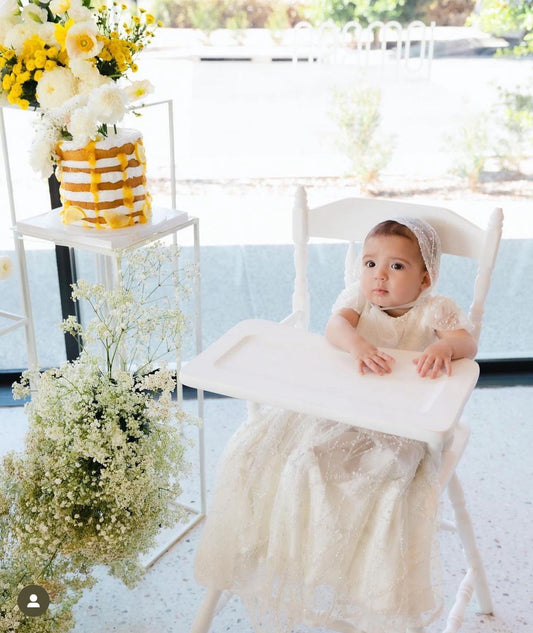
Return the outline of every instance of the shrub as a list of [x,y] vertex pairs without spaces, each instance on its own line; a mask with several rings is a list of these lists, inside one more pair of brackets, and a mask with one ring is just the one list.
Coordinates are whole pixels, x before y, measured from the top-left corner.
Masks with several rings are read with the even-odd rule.
[[393,140],[392,136],[384,134],[380,128],[381,120],[380,108],[381,104],[381,91],[377,88],[362,85],[348,90],[338,90],[334,92],[331,115],[338,127],[338,145],[348,158],[350,162],[350,175],[354,176],[363,191],[367,192],[370,185],[378,180],[381,171],[388,163],[392,154]]
[[520,172],[522,161],[529,158],[533,155],[533,81],[530,81],[529,86],[518,86],[514,89],[507,89],[500,86],[497,88],[499,100],[495,107],[495,119],[498,124],[498,129],[495,152],[500,160],[502,168],[508,168]]
[[483,112],[475,113],[470,112],[463,114],[454,132],[446,136],[446,141],[454,159],[450,172],[468,180],[469,188],[473,191],[477,190],[480,176],[491,153],[491,146],[488,129],[489,127],[488,114]]

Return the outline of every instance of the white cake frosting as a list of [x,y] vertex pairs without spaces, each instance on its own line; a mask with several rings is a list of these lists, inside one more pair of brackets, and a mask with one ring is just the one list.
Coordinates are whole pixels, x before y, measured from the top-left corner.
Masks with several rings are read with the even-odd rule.
[[151,198],[146,189],[146,163],[141,134],[136,130],[123,129],[96,142],[91,142],[83,146],[73,141],[64,141],[58,145],[59,162],[57,173],[60,184],[60,193],[63,206],[61,212],[62,220],[67,224],[75,224],[100,228],[118,228],[148,221],[151,214]]

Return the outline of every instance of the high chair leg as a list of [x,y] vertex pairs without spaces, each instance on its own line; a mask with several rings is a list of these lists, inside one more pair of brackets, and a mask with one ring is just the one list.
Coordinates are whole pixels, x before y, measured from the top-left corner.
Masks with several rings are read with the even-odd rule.
[[199,609],[189,633],[208,633],[216,608],[218,601],[222,592],[217,589],[209,588]]
[[483,564],[479,551],[476,544],[474,533],[470,517],[465,505],[465,501],[463,491],[457,475],[455,473],[450,480],[448,487],[448,494],[454,510],[456,518],[456,527],[464,549],[466,558],[472,570],[473,576],[473,585],[481,614],[492,614],[493,610],[492,602]]

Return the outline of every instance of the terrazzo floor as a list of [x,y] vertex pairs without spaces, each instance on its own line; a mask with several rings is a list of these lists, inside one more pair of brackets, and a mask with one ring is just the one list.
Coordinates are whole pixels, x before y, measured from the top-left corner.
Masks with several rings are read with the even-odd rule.
[[[464,412],[472,428],[472,439],[459,470],[488,576],[495,608],[494,616],[481,616],[475,613],[475,603],[471,604],[461,631],[465,633],[533,633],[533,570],[531,564],[532,540],[531,522],[533,518],[531,484],[533,468],[529,455],[533,432],[530,422],[533,405],[533,387],[510,387],[476,389]],[[194,528],[150,569],[133,590],[102,572],[95,587],[86,593],[75,608],[76,624],[73,633],[187,633],[204,593],[193,578],[194,553],[202,528],[201,524]],[[213,483],[216,464],[226,441],[244,418],[246,409],[243,402],[227,399],[206,399],[205,422],[208,496]],[[21,450],[26,424],[23,408],[0,408],[0,445],[2,453],[10,449]],[[233,597],[215,618],[210,633],[254,633],[239,598]],[[445,535],[442,542],[444,565],[444,596],[449,605],[463,566],[462,554],[451,535]],[[444,630],[444,622],[443,618],[428,628],[428,633]],[[194,413],[196,401],[189,400],[183,405]],[[296,633],[310,630],[302,627]]]

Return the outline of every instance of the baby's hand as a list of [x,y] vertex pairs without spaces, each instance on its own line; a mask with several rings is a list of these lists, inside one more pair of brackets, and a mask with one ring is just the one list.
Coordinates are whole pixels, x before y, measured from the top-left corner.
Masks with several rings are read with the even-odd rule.
[[391,365],[396,361],[393,357],[377,348],[369,343],[361,339],[351,352],[357,363],[359,371],[362,375],[367,370],[379,375],[383,375],[392,371]]
[[446,375],[450,376],[452,367],[451,363],[453,351],[447,341],[441,339],[437,342],[430,345],[425,349],[421,356],[413,359],[413,363],[416,364],[416,371],[422,378],[427,376],[432,379],[437,378],[444,369]]

